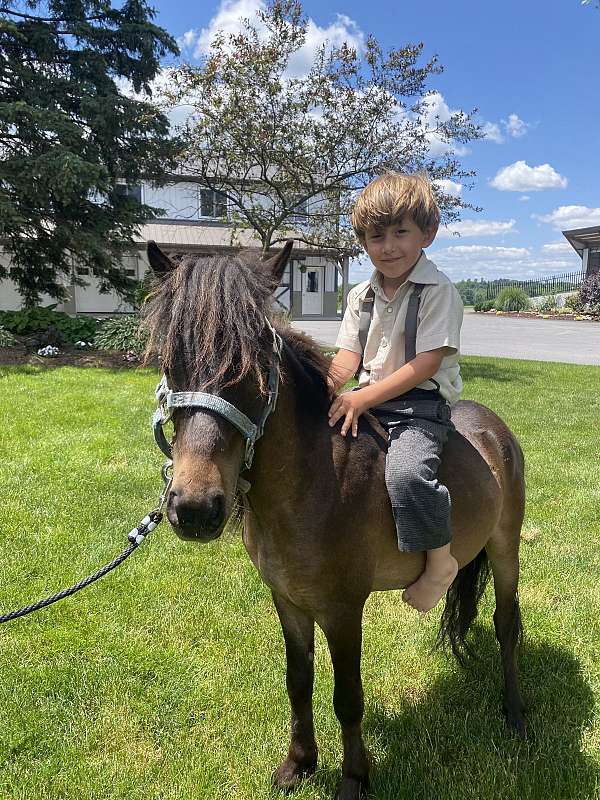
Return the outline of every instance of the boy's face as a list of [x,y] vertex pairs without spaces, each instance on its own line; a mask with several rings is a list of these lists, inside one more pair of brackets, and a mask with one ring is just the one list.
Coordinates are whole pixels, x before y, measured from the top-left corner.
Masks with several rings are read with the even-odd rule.
[[437,232],[437,226],[433,229],[423,232],[410,217],[406,217],[399,223],[384,227],[373,227],[366,230],[364,246],[374,266],[386,277],[391,279],[400,277],[409,271],[416,263],[420,256],[422,248],[429,246],[433,241]]

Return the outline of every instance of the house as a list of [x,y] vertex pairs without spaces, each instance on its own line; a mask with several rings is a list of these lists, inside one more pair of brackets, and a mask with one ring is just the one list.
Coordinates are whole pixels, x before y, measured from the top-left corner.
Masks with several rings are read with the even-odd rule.
[[600,225],[598,226],[569,230],[562,232],[568,241],[582,259],[582,270],[585,278],[600,272]]
[[[123,186],[126,193],[151,206],[164,209],[167,214],[140,227],[137,237],[138,246],[124,257],[121,267],[128,276],[140,280],[149,268],[146,255],[146,243],[152,239],[167,253],[197,253],[206,255],[231,252],[239,248],[257,248],[261,246],[251,230],[238,230],[232,242],[233,229],[227,222],[227,200],[217,192],[206,188],[199,182],[184,176],[173,176],[173,181],[159,188],[147,182],[134,186]],[[337,309],[337,285],[343,285],[345,291],[348,284],[348,259],[340,266],[324,251],[296,243],[290,264],[274,297],[278,307],[293,319],[336,319],[339,315]],[[100,294],[94,279],[86,268],[78,268],[78,274],[90,283],[85,287],[70,285],[70,300],[56,307],[70,314],[113,315],[129,312],[133,310],[114,293]],[[21,298],[11,280],[0,281],[0,311],[21,308]],[[9,260],[7,254],[0,251],[0,258],[5,265]],[[41,304],[46,305],[53,302],[50,297],[43,297]]]

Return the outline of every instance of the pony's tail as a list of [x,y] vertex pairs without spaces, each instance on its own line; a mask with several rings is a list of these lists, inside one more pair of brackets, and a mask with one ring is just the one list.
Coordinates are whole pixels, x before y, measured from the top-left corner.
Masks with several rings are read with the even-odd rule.
[[473,560],[459,570],[456,577],[448,590],[445,607],[441,619],[436,647],[441,648],[448,644],[460,665],[464,667],[475,654],[471,647],[466,641],[468,631],[478,612],[478,605],[484,593],[490,574],[490,567],[485,549],[482,549]]

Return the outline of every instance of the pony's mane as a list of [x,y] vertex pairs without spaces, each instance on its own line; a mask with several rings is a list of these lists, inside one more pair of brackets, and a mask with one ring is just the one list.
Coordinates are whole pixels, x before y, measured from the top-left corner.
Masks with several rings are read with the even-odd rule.
[[316,344],[302,333],[294,330],[273,312],[271,297],[274,287],[272,277],[258,266],[256,258],[245,252],[235,255],[200,256],[187,254],[173,257],[174,267],[164,278],[156,277],[142,309],[142,326],[149,336],[143,361],[147,364],[152,356],[159,355],[163,368],[169,371],[180,370],[189,386],[201,391],[216,391],[237,384],[247,377],[253,377],[262,394],[267,392],[266,380],[273,336],[264,322],[266,317],[282,337],[285,344],[300,366],[319,408],[326,403],[328,395],[326,377],[330,363]]

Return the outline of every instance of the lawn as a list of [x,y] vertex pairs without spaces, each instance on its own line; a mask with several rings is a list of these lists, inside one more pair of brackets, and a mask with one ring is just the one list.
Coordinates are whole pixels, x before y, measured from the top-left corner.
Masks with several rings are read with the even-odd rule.
[[[270,773],[284,755],[287,744],[288,714],[282,640],[270,598],[233,530],[207,546],[180,543],[164,522],[138,552],[101,582],[48,609],[2,626],[0,657],[0,799],[18,800],[205,800],[271,798]],[[383,800],[513,800],[584,800],[600,794],[600,728],[595,708],[600,694],[600,368],[473,357],[464,359],[465,396],[483,402],[502,415],[519,437],[527,458],[528,506],[523,534],[521,600],[525,631],[521,655],[522,682],[531,730],[524,743],[507,737],[500,712],[501,678],[492,622],[493,592],[488,589],[472,639],[482,660],[466,673],[441,653],[431,653],[440,611],[420,623],[395,593],[373,594],[366,608],[364,634],[365,737],[373,759],[371,797]],[[0,367],[3,407],[0,472],[2,491],[0,612],[11,610],[67,586],[104,564],[125,546],[127,532],[157,502],[162,456],[154,445],[149,424],[156,375],[148,371],[60,368]],[[317,636],[315,714],[320,753],[320,771],[296,793],[296,798],[331,798],[339,776],[341,744],[331,702],[331,670],[322,635]]]

